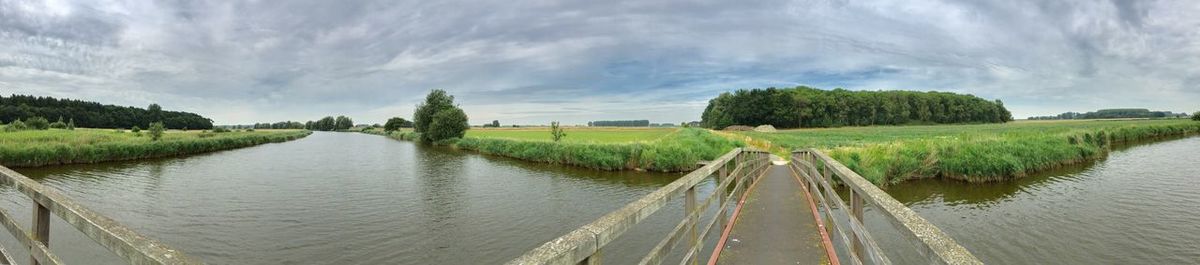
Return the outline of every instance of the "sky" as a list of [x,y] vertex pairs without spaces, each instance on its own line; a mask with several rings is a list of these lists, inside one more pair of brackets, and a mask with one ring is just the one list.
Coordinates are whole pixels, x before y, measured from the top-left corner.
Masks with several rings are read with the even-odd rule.
[[720,93],[745,88],[808,86],[828,89],[949,91],[1002,100],[1017,118],[1105,108],[1136,107],[1179,112],[1200,111],[1200,4],[1193,0],[1169,1],[1014,0],[1010,1],[643,1],[337,1],[315,0],[263,1],[46,1],[0,0],[0,94],[26,94],[80,99],[118,105],[145,106],[156,102],[166,109],[196,112],[222,124],[315,119],[329,115],[348,115],[358,123],[381,123],[390,116],[411,117],[415,106],[431,88],[448,90],[476,125],[498,119],[503,124],[585,123],[590,120],[648,119],[654,122],[697,121],[708,100]]

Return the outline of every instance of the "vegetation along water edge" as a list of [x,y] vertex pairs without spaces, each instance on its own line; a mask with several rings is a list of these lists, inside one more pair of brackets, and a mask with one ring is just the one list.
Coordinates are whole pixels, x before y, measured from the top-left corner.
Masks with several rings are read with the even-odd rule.
[[785,130],[777,133],[741,132],[736,133],[752,138],[751,142],[760,141],[755,145],[769,145],[777,153],[802,148],[815,148],[828,152],[832,157],[876,184],[885,185],[910,179],[937,177],[977,182],[1006,180],[1057,167],[1085,162],[1106,157],[1112,145],[1170,136],[1190,135],[1200,133],[1200,123],[1183,119],[1163,120],[1104,120],[1043,122],[1039,120],[1004,124],[965,125],[855,127],[826,129]]
[[230,131],[219,129],[212,131],[166,131],[156,138],[151,131],[132,131],[82,128],[73,130],[60,129],[38,130],[20,130],[0,132],[0,165],[11,167],[32,167],[53,165],[115,161],[174,156],[210,152],[292,140],[308,136],[312,131],[302,130],[264,130]]

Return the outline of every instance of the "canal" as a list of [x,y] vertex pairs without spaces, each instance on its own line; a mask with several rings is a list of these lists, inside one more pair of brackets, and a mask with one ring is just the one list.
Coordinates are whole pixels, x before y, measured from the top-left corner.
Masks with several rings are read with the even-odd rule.
[[[539,164],[421,145],[368,134],[318,132],[296,141],[185,157],[129,162],[22,169],[16,170],[137,231],[213,264],[500,264],[616,209],[678,178],[679,174],[598,171],[565,166]],[[49,246],[68,264],[124,264],[121,260],[55,217]],[[1,205],[27,226],[31,211],[29,199],[9,188],[0,192]],[[631,233],[650,233],[668,230],[675,222],[669,218],[683,214],[677,202]],[[648,249],[661,238],[629,238],[614,244],[614,254],[625,249]],[[26,255],[7,232],[0,239],[17,258]],[[628,263],[636,260],[608,257],[613,262]]]

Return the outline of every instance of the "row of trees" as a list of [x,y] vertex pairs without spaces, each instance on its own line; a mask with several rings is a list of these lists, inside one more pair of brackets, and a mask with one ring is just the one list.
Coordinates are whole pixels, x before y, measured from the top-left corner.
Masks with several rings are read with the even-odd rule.
[[975,96],[943,92],[889,91],[853,91],[841,89],[826,90],[801,86],[793,88],[741,89],[731,93],[726,92],[711,100],[702,115],[701,126],[718,129],[733,125],[744,125],[755,126],[768,124],[782,128],[916,124],[931,123],[999,123],[1012,121],[1011,115],[1000,100],[989,101]]
[[588,126],[594,126],[617,127],[647,127],[651,125],[649,120],[602,120],[600,121],[594,121],[588,122]]
[[11,122],[19,119],[24,120],[36,117],[61,117],[68,120],[74,120],[77,126],[91,128],[129,128],[133,126],[145,126],[154,122],[163,122],[165,127],[171,129],[212,129],[212,120],[194,113],[171,111],[164,111],[158,104],[151,104],[147,109],[102,104],[94,102],[68,99],[58,99],[50,97],[40,97],[21,95],[12,95],[8,97],[0,96],[0,121]]
[[1101,119],[1124,118],[1154,118],[1177,117],[1183,117],[1187,115],[1186,113],[1175,114],[1170,111],[1152,111],[1142,108],[1125,108],[1123,109],[1103,109],[1092,112],[1081,113],[1075,112],[1067,112],[1053,116],[1041,116],[1029,117],[1030,120],[1049,120],[1072,119]]
[[308,129],[305,123],[303,123],[292,121],[281,121],[283,122],[267,123],[257,123],[250,127],[256,129]]
[[332,131],[347,130],[354,126],[353,120],[345,116],[337,116],[336,118],[331,116],[327,116],[315,121],[309,121],[305,123],[303,128],[305,129],[317,131]]

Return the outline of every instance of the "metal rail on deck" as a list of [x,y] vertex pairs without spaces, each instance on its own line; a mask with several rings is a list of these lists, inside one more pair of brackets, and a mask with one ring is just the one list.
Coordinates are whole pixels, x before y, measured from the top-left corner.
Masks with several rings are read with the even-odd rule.
[[[723,227],[727,225],[730,208],[754,178],[766,170],[770,164],[768,153],[747,148],[738,148],[671,183],[639,199],[584,226],[546,243],[507,263],[510,264],[600,264],[602,251],[605,246],[651,215],[657,212],[670,201],[680,197],[684,199],[685,214],[676,226],[638,264],[661,264],[672,252],[681,239],[687,237],[687,246],[682,251],[680,264],[696,264],[708,233],[718,223]],[[715,176],[718,184],[704,201],[698,201],[696,186],[704,180]],[[719,199],[719,206],[709,222],[702,227],[698,227],[699,223],[714,199]],[[729,191],[730,184],[734,188]]]
[[[0,223],[31,253],[30,264],[63,264],[49,249],[50,212],[54,214],[113,253],[132,264],[203,264],[202,262],[161,243],[137,233],[111,219],[90,210],[45,186],[5,167],[0,166],[0,184],[9,185],[33,200],[33,212],[32,233],[26,232],[5,209],[0,209]],[[13,264],[14,260],[4,248],[0,245],[0,264]]]
[[[790,169],[804,178],[807,190],[818,200],[818,207],[822,213],[820,220],[835,239],[843,244],[835,249],[839,256],[846,256],[854,264],[891,264],[863,224],[863,209],[868,205],[879,212],[881,216],[896,228],[905,239],[915,246],[919,253],[934,264],[983,264],[976,257],[935,226],[861,176],[821,152],[811,149],[792,152]],[[836,183],[849,189],[849,205],[838,195]]]

